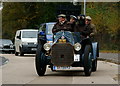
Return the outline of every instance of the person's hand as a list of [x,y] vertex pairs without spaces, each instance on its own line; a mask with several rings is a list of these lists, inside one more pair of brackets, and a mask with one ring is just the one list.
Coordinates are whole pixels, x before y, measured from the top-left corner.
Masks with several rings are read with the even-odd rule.
[[94,33],[90,33],[90,37],[94,36],[95,34]]
[[88,35],[86,38],[90,38]]

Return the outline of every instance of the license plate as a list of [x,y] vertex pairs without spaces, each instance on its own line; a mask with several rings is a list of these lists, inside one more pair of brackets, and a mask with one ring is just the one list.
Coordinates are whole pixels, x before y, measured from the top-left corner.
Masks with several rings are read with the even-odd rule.
[[78,54],[74,54],[74,61],[80,61],[80,55]]
[[70,67],[61,67],[53,66],[53,70],[68,70],[72,68]]
[[31,48],[31,50],[36,51],[38,49],[35,48]]

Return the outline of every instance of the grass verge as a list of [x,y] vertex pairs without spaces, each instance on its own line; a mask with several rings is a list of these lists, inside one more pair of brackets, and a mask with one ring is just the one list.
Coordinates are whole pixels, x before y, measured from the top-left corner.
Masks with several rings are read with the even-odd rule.
[[100,53],[120,53],[120,51],[116,50],[100,50]]

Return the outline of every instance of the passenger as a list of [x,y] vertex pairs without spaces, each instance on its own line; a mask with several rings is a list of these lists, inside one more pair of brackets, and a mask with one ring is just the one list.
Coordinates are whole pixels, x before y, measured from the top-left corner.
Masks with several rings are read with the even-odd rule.
[[85,15],[82,14],[78,16],[78,22],[80,26],[85,26]]
[[76,25],[76,29],[75,27],[74,32],[82,32],[84,30],[85,26],[85,15],[81,15],[77,17],[79,18],[78,19]]
[[[90,37],[92,36],[96,33],[95,29],[95,25],[91,23],[91,19],[92,20],[90,16],[86,16],[85,19],[85,25],[83,29],[83,31],[81,31],[81,37],[82,39],[86,38],[90,38],[85,41],[82,41],[81,44],[83,46],[81,50],[84,51],[86,45],[88,44],[92,46],[92,42],[94,41],[94,37]],[[91,46],[92,51],[93,53],[93,48]],[[84,53],[83,51],[82,53]]]
[[76,25],[77,17],[73,15],[70,15],[70,22],[67,23],[70,24],[72,29],[71,31],[74,32],[74,30],[76,27]]
[[94,24],[91,23],[91,19],[92,20],[90,16],[86,16],[85,24],[86,24],[85,28],[83,32],[84,35],[87,36],[93,37],[96,33],[97,32]]
[[67,16],[63,14],[59,14],[61,15],[58,15],[58,21],[54,26],[52,30],[53,34],[54,34],[59,31],[63,30],[66,31],[71,31],[72,29],[70,24],[68,24],[66,17]]

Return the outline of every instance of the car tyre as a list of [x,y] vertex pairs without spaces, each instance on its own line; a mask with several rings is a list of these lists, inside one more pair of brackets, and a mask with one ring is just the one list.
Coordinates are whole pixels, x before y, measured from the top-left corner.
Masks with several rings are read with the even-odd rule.
[[46,71],[46,59],[45,55],[41,50],[39,44],[36,52],[36,55],[35,62],[37,74],[40,76],[44,76],[44,75]]
[[24,52],[23,54],[22,49],[20,46],[20,53],[19,51],[20,55],[20,56],[24,56]]
[[16,47],[14,52],[16,57],[17,55],[18,57],[18,54],[20,53],[16,52]]
[[57,71],[53,69],[53,65],[54,64],[50,65],[51,70],[54,72]]
[[18,56],[18,52],[15,51],[15,56]]
[[84,70],[85,76],[90,76],[91,75],[92,67],[92,59],[90,57],[91,50],[91,46],[90,45],[86,45],[84,52]]
[[97,57],[92,63],[92,70],[94,73],[97,69]]

